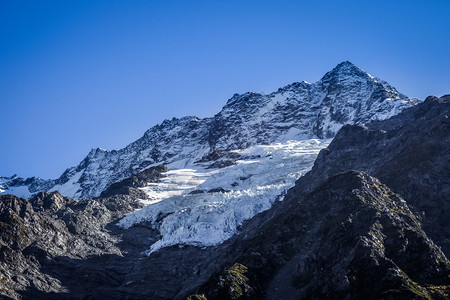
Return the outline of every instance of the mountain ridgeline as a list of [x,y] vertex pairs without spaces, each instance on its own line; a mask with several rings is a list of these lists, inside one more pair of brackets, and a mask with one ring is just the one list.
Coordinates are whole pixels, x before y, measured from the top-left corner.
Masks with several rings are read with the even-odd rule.
[[235,94],[215,117],[200,119],[196,117],[173,118],[151,128],[138,140],[119,150],[107,151],[99,148],[93,149],[79,165],[68,169],[56,180],[43,180],[39,178],[30,178],[25,180],[17,176],[0,178],[0,190],[23,197],[29,197],[39,192],[52,191],[59,191],[66,196],[76,199],[97,197],[112,184],[127,178],[155,165],[177,163],[178,168],[198,160],[217,150],[226,151],[245,148],[253,145],[274,143],[293,139],[318,138],[332,138],[344,124],[367,123],[374,120],[384,120],[417,103],[417,100],[411,99],[400,93],[386,82],[372,76],[349,62],[343,62],[327,73],[317,83],[297,82],[286,86],[273,93],[266,95],[255,93]]

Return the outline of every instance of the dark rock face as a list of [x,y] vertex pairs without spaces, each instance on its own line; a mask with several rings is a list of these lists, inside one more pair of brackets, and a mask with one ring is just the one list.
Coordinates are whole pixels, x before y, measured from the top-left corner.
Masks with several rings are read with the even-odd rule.
[[150,247],[152,237],[158,234],[152,229],[141,226],[124,231],[113,225],[125,214],[143,206],[136,198],[137,188],[148,182],[156,182],[167,169],[164,165],[147,170],[111,188],[110,193],[99,199],[86,199],[75,201],[63,196],[57,192],[49,193],[40,193],[31,199],[21,199],[11,195],[0,195],[0,298],[27,299],[46,298],[44,299],[79,298],[87,297],[102,298],[107,295],[113,299],[122,299],[132,295],[148,295],[148,290],[143,287],[138,291],[127,290],[127,276],[132,276],[132,268],[139,270],[141,253]]
[[[2,295],[19,298],[18,292],[23,292],[30,288],[50,292],[61,292],[64,288],[59,280],[41,271],[41,263],[58,256],[81,257],[91,254],[99,253],[98,248],[72,234],[62,219],[55,219],[43,211],[36,213],[28,200],[18,198],[8,195],[1,195],[0,200],[0,216],[2,229],[1,233],[0,262],[1,267],[0,276],[0,283]],[[44,198],[44,203],[52,202],[50,198],[61,198],[61,195],[39,195]],[[97,243],[104,243],[106,249],[108,241],[99,239]],[[40,199],[36,199],[36,203],[42,208],[47,205],[40,206]],[[48,209],[50,213],[54,212],[52,204]],[[97,230],[95,227],[90,230]],[[110,251],[114,251],[114,246]]]
[[233,165],[235,165],[237,159],[241,158],[241,155],[235,152],[231,151],[214,150],[209,153],[201,158],[195,163],[210,163],[207,167],[208,169],[219,168],[224,168]]
[[439,99],[435,97],[428,97],[424,103],[411,108],[392,118],[384,121],[370,124],[366,127],[359,125],[347,125],[341,129],[327,149],[321,151],[311,172],[299,180],[298,185],[302,189],[311,190],[334,174],[352,169],[365,171],[369,174],[378,178],[395,192],[401,195],[423,223],[424,229],[435,242],[442,247],[446,255],[450,255],[450,228],[448,220],[450,219],[450,119],[450,96],[445,96]]
[[237,164],[235,163],[237,162],[233,159],[222,159],[224,160],[220,160],[216,161],[208,166],[207,168],[209,169],[218,168],[223,168]]
[[[74,201],[55,193],[42,193],[29,200],[7,195],[0,195],[0,224],[1,228],[0,239],[0,294],[5,297],[33,299],[42,297],[46,298],[77,297],[77,294],[86,289],[85,293],[89,293],[98,287],[100,291],[111,286],[117,279],[116,274],[129,267],[126,262],[131,263],[136,257],[132,255],[124,260],[123,256],[129,247],[118,247],[122,238],[118,230],[111,225],[124,214],[140,207],[140,203],[127,195],[118,195],[97,200],[87,200]],[[135,230],[128,232],[129,238],[138,236]],[[142,247],[142,241],[136,240],[134,247]],[[149,247],[148,243],[140,250],[142,251]],[[146,236],[152,236],[147,229]]]
[[217,161],[217,160],[222,158],[233,159],[238,159],[240,158],[240,154],[230,151],[226,151],[214,150],[204,156],[199,160],[196,162],[206,162]]
[[131,177],[118,182],[111,185],[106,190],[102,192],[100,197],[107,197],[120,194],[129,195],[133,196],[134,198],[147,199],[147,195],[143,192],[136,188],[147,186],[146,185],[151,182],[156,182],[165,175],[162,173],[169,171],[167,167],[163,165],[158,166],[149,168]]
[[37,194],[34,198],[30,199],[30,203],[32,204],[34,211],[38,212],[39,211],[49,211],[55,213],[63,208],[67,205],[75,203],[71,199],[63,196],[57,192],[51,193],[41,193]]

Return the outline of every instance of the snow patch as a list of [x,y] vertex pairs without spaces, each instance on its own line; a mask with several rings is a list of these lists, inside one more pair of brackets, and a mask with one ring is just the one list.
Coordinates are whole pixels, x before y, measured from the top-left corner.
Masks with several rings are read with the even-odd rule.
[[63,195],[76,199],[78,199],[78,195],[80,192],[80,183],[78,182],[80,178],[84,171],[80,171],[76,173],[75,174],[70,180],[65,183],[60,185],[56,185],[47,192],[59,191],[62,195]]

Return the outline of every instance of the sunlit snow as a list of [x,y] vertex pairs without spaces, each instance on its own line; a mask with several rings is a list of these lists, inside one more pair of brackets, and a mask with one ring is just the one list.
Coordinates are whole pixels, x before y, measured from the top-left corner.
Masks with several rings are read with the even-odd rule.
[[[203,246],[213,246],[221,243],[236,233],[240,225],[246,220],[261,212],[270,208],[275,201],[280,200],[287,189],[293,186],[296,180],[310,169],[319,151],[328,145],[330,140],[311,139],[302,141],[292,141],[270,145],[260,145],[237,151],[243,159],[237,161],[236,165],[231,166],[221,169],[205,169],[206,165],[194,164],[189,168],[170,170],[159,183],[152,183],[143,189],[148,195],[150,199],[150,204],[139,210],[125,216],[118,224],[124,229],[143,222],[150,222],[154,228],[159,230],[162,237],[155,243],[151,247],[146,253],[150,254],[164,247],[180,244]],[[211,191],[220,187],[223,191]]]

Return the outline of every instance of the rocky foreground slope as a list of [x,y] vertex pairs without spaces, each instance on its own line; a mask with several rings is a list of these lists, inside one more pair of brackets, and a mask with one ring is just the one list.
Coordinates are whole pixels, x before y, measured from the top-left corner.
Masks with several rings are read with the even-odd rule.
[[365,127],[357,125],[343,127],[329,146],[321,151],[312,170],[298,180],[282,201],[243,224],[238,234],[218,246],[204,248],[182,245],[163,248],[147,257],[142,254],[158,236],[158,232],[144,222],[125,230],[115,226],[118,218],[142,205],[134,198],[144,182],[158,181],[165,167],[154,168],[113,186],[99,199],[74,201],[55,193],[38,195],[29,201],[8,195],[0,196],[0,295],[5,298],[52,299],[108,298],[113,299],[180,299],[205,297],[209,299],[308,299],[312,298],[335,299],[448,299],[450,294],[450,263],[448,259],[448,202],[450,198],[449,175],[450,97],[446,96],[439,99],[431,97],[424,102],[388,120],[369,124]]
[[226,104],[219,113],[210,118],[186,117],[179,119],[166,120],[162,123],[151,128],[138,140],[119,150],[108,151],[98,148],[91,151],[79,165],[68,169],[56,180],[43,180],[39,178],[22,179],[18,176],[0,177],[0,192],[10,193],[22,197],[30,197],[38,192],[59,191],[64,195],[76,199],[98,197],[110,185],[136,174],[152,166],[171,163],[178,168],[198,160],[204,160],[214,153],[240,149],[255,145],[266,144],[282,141],[312,138],[332,138],[343,124],[366,123],[375,120],[382,120],[397,114],[404,109],[418,102],[400,93],[386,82],[374,77],[349,62],[343,62],[326,74],[317,83],[299,82],[288,85],[268,95],[255,93],[235,94]]
[[239,253],[226,265],[224,270],[214,275],[196,291],[208,298],[295,299],[379,299],[446,298],[450,289],[450,263],[440,249],[433,243],[422,229],[418,220],[410,210],[404,200],[376,179],[358,171],[349,171],[333,176],[322,185],[304,197],[292,191],[278,209],[267,214],[257,229],[253,229],[248,237],[237,238]]

